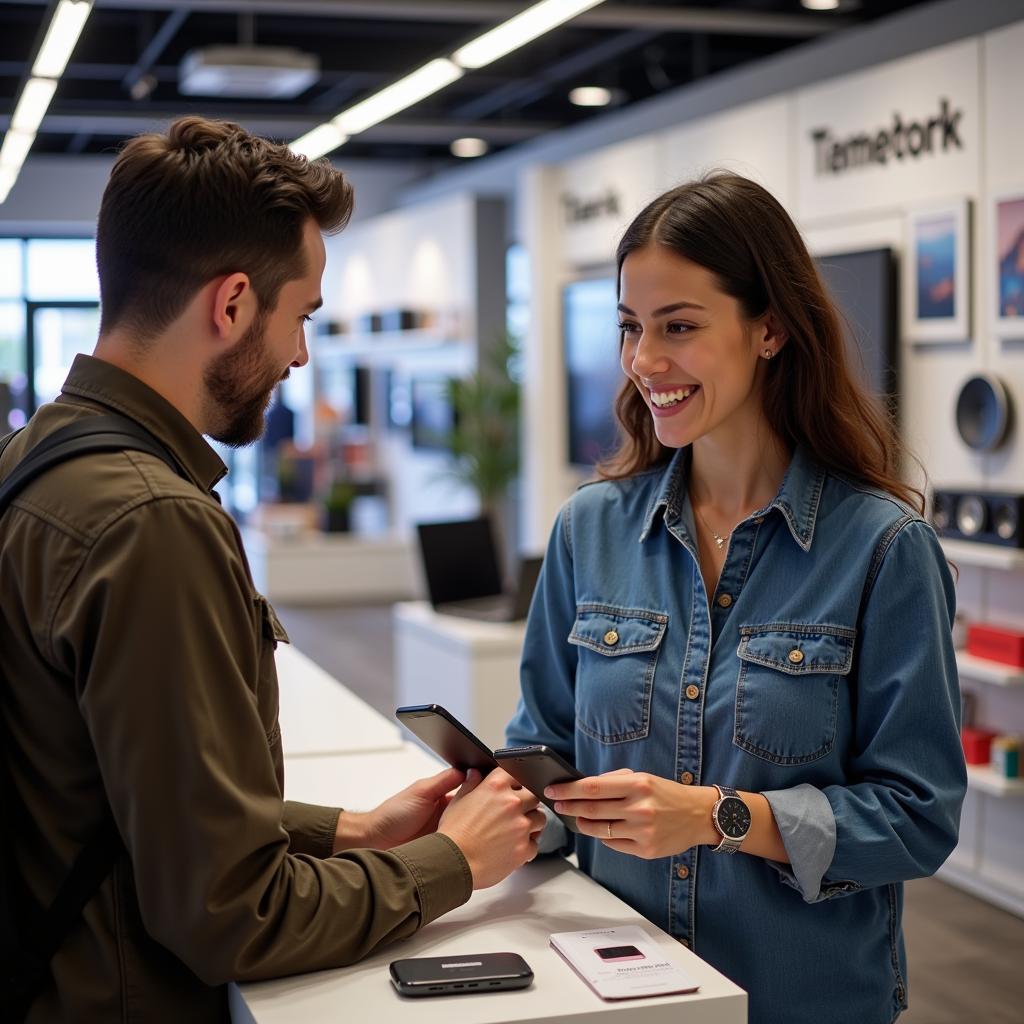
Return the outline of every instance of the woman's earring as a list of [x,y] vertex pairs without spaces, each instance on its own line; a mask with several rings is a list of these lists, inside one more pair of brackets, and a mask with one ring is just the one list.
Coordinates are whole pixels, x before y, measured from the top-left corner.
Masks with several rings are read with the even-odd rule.
[[774,352],[769,348],[765,348],[763,351],[763,358],[768,359],[772,359]]

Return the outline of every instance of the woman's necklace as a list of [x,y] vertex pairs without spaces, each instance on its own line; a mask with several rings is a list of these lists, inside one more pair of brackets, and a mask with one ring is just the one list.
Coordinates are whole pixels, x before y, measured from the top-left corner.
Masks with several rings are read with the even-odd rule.
[[694,508],[697,512],[698,516],[705,527],[710,533],[719,550],[722,550],[731,536],[731,531],[723,537],[716,532],[710,525],[697,506],[694,504]]

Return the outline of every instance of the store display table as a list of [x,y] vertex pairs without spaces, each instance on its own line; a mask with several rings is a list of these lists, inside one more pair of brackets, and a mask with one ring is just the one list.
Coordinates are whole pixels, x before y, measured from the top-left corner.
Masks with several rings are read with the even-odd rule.
[[[562,858],[548,856],[522,868],[497,886],[476,892],[467,904],[435,921],[410,938],[385,949],[350,967],[264,982],[230,986],[230,1007],[234,1024],[315,1024],[343,1020],[380,1022],[386,1024],[448,1024],[457,1019],[479,1024],[556,1022],[564,1024],[743,1024],[747,1018],[747,996],[742,990]],[[693,994],[606,1002],[594,994],[547,944],[550,933],[639,924],[701,985]],[[534,984],[527,990],[408,999],[398,995],[390,983],[387,964],[394,959],[417,956],[462,955],[502,951],[520,952],[535,973]]]
[[307,757],[358,752],[393,751],[401,749],[403,742],[399,725],[376,711],[290,644],[278,644],[276,656],[280,696],[279,716],[285,760]]
[[436,612],[427,601],[398,603],[394,609],[395,683],[396,700],[399,705],[430,703],[441,704],[491,747],[504,746],[504,731],[516,708],[520,693],[519,667],[526,622],[484,622]]
[[257,589],[270,600],[302,604],[385,601],[407,599],[421,592],[414,550],[409,538],[392,535],[367,536],[351,533],[326,533],[309,530],[281,536],[262,530],[246,528],[241,533]]

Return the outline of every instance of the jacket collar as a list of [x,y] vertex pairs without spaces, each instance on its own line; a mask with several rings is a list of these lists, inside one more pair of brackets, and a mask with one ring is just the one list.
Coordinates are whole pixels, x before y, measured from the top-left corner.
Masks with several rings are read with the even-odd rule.
[[208,493],[227,471],[223,461],[182,413],[162,396],[131,374],[105,361],[92,356],[80,354],[75,357],[61,394],[84,398],[130,417],[146,428],[173,453],[194,483]]
[[[795,451],[778,493],[768,505],[752,513],[750,517],[765,516],[774,509],[782,514],[796,543],[806,552],[811,548],[826,470],[815,464],[799,445]],[[647,540],[660,510],[664,524],[670,526],[681,520],[684,505],[688,500],[688,480],[692,451],[689,445],[677,451],[663,473],[661,485],[648,504],[639,541]]]

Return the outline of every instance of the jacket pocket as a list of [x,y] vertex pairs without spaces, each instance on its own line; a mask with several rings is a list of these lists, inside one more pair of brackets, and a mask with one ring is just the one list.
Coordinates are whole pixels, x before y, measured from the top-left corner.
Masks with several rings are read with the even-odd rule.
[[658,654],[669,617],[660,612],[595,604],[578,605],[576,619],[568,640],[579,648],[576,682],[576,717],[578,730],[602,743],[618,743],[646,737],[649,732],[651,697]]
[[839,686],[852,667],[856,630],[830,625],[776,623],[741,627],[737,654],[741,662],[736,691],[734,744],[749,753],[779,765],[801,765],[828,755],[835,745]]
[[257,639],[259,664],[259,671],[257,683],[257,699],[258,709],[268,740],[272,747],[280,741],[280,731],[278,719],[279,697],[275,659],[275,653],[278,643],[290,643],[289,638],[274,609],[264,596],[254,592],[253,599],[256,605],[258,626],[260,634]]

